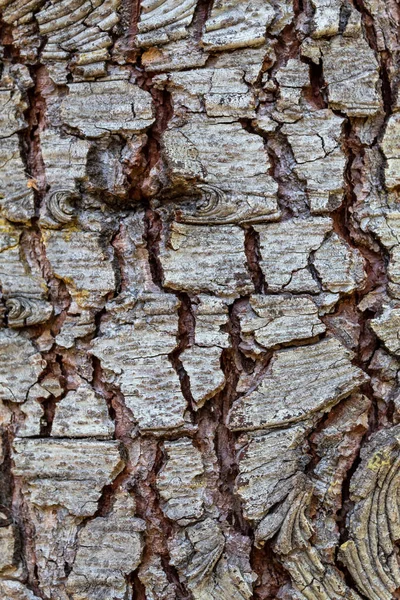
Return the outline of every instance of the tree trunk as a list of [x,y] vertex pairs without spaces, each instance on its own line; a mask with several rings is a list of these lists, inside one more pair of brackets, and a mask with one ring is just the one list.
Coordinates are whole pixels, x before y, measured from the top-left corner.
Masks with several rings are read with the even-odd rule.
[[400,475],[400,211],[400,103],[397,99],[400,7],[397,0],[143,0],[0,0],[2,53],[0,89],[0,423],[3,442],[0,457],[0,597],[9,600],[292,600],[388,600],[400,597],[400,566],[398,562]]

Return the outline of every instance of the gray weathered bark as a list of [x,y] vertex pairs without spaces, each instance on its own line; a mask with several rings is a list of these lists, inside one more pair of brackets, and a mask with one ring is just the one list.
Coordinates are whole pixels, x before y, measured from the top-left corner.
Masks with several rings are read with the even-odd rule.
[[0,423],[3,442],[0,457],[0,597],[9,600],[246,600],[253,599],[384,600],[400,597],[400,568],[398,560],[400,477],[400,217],[398,195],[400,187],[399,6],[397,0],[107,0],[0,0],[1,20],[0,123]]

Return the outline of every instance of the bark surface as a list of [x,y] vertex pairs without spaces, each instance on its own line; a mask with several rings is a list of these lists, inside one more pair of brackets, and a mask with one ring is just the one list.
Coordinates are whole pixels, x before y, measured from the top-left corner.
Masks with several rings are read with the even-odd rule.
[[399,2],[393,0],[0,0],[0,551],[0,597],[9,600],[389,600],[400,597],[398,542],[400,538],[400,191]]

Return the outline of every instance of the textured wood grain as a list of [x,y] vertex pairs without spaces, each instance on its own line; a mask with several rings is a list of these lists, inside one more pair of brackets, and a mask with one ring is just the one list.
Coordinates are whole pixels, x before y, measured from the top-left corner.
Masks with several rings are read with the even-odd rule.
[[0,599],[13,600],[390,600],[399,597],[400,283],[400,191],[399,2],[395,0],[0,0]]

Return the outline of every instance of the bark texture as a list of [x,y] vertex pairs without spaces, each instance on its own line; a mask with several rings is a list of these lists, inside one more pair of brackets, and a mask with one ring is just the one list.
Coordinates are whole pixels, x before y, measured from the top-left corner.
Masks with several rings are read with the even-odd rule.
[[400,4],[393,0],[0,0],[0,433],[0,597],[9,600],[388,600],[400,597],[400,568],[397,543],[400,538],[400,157],[399,42]]

